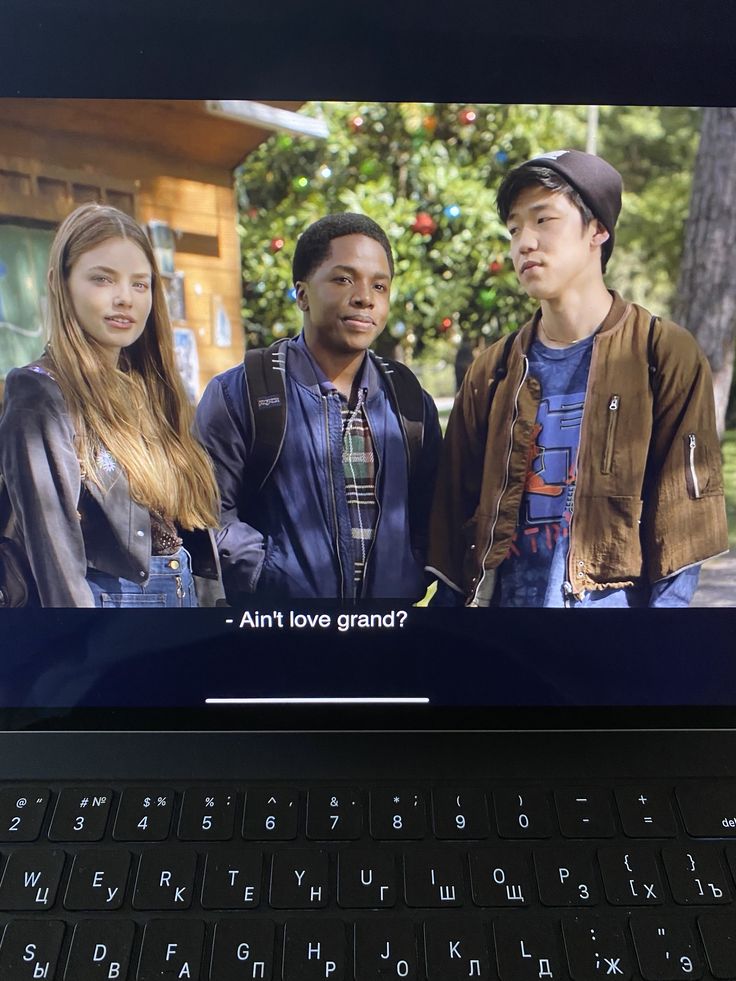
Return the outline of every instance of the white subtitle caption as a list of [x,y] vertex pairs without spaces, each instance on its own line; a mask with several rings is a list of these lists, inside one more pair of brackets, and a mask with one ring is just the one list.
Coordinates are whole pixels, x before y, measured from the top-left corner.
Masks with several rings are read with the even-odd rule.
[[346,633],[352,630],[399,629],[403,627],[408,617],[407,610],[393,610],[386,613],[342,613],[338,614],[322,613],[302,613],[291,610],[285,611],[275,610],[270,612],[254,611],[244,611],[238,623],[240,629],[274,630],[278,629],[315,630],[327,630],[334,627],[340,632]]

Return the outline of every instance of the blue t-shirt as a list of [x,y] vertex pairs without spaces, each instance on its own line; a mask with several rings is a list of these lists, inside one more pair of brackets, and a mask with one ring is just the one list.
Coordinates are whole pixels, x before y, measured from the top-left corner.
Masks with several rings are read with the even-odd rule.
[[562,607],[567,605],[621,607],[659,606],[664,607],[688,606],[697,585],[699,565],[649,587],[644,584],[635,587],[598,589],[587,593],[582,600],[568,601],[564,588],[567,577],[570,523],[574,510],[577,456],[594,335],[584,340],[563,349],[551,349],[535,338],[529,352],[529,374],[540,382],[541,395],[517,528],[507,557],[499,568],[495,602],[504,607]]

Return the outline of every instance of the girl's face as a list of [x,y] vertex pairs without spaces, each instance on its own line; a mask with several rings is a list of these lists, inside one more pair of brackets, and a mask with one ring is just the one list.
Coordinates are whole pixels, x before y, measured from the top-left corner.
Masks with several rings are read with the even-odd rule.
[[106,359],[112,366],[117,366],[120,350],[133,344],[143,333],[152,307],[152,269],[143,251],[130,240],[118,237],[107,240],[82,254],[72,266],[68,279],[68,289],[77,320],[82,330],[101,345]]

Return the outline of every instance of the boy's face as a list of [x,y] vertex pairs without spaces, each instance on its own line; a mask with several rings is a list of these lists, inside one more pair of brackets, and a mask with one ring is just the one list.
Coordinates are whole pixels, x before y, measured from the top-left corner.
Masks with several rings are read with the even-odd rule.
[[385,327],[389,311],[391,275],[387,255],[379,242],[365,235],[351,234],[332,240],[329,256],[311,274],[308,280],[296,283],[297,302],[304,315],[304,327],[307,343],[314,352],[321,351],[340,356],[361,353],[369,348]]
[[531,297],[541,300],[553,300],[561,297],[569,290],[581,289],[601,279],[600,247],[610,236],[597,219],[584,226],[579,210],[563,193],[548,190],[538,185],[523,190],[514,202],[506,223],[511,237],[511,257],[521,285]]

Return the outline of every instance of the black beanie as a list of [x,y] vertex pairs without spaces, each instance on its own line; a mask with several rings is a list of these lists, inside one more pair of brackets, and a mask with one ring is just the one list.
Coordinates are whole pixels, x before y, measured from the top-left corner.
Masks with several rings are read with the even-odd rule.
[[544,166],[557,173],[577,191],[596,219],[600,221],[610,234],[610,251],[613,247],[615,225],[621,209],[622,179],[618,171],[610,164],[598,156],[577,150],[558,150],[542,154],[527,161],[523,166]]

